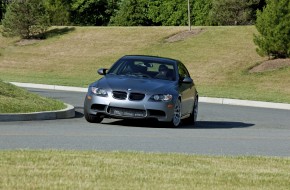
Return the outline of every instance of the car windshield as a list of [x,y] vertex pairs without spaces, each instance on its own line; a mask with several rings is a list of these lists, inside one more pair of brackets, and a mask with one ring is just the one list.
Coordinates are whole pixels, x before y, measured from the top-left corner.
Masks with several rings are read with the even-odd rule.
[[174,66],[172,63],[168,62],[161,62],[153,60],[146,60],[126,59],[120,59],[120,60],[116,62],[108,72],[108,74],[120,75],[127,76],[138,77],[149,78],[165,80],[175,80],[175,71]]

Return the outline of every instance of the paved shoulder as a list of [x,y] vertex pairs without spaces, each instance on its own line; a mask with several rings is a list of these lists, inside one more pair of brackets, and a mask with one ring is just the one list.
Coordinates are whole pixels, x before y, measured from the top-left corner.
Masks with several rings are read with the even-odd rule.
[[[42,112],[27,113],[13,114],[0,114],[0,121],[17,121],[40,120],[62,119],[75,117],[75,109],[73,105],[66,104],[67,108],[62,110]],[[233,99],[218,98],[200,97],[199,102],[208,103],[222,104],[229,105],[247,106],[251,107],[268,108],[290,110],[290,104],[276,103],[256,101],[241,100]],[[10,83],[20,87],[31,88],[54,90],[68,91],[75,92],[87,92],[87,88],[72,87],[66,86],[49,85],[41,84],[24,83],[14,82],[10,82]]]
[[[279,109],[290,110],[290,104],[280,103],[265,102],[259,101],[242,100],[234,99],[219,98],[199,97],[199,102],[209,103],[222,104],[229,105],[246,106],[253,107],[268,108]],[[31,88],[35,88],[53,90],[71,91],[74,92],[87,92],[87,88],[72,87],[66,86],[48,85],[42,84],[22,83],[16,82],[12,82],[10,83],[20,87]]]

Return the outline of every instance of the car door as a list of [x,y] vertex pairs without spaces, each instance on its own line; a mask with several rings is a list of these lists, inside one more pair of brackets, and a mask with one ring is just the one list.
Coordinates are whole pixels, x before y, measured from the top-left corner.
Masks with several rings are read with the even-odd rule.
[[183,82],[184,79],[189,77],[190,79],[190,75],[183,63],[179,62],[178,65],[179,83],[179,92],[181,96],[182,115],[187,115],[185,114],[191,113],[194,105],[194,99],[196,95],[196,91],[195,89],[194,82]]

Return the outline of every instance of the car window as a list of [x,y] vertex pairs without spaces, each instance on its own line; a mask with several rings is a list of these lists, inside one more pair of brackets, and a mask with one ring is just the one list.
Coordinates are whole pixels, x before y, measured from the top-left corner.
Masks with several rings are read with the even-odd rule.
[[111,69],[109,69],[108,74],[118,74],[119,71],[123,69],[121,68],[124,68],[126,64],[126,61],[122,60],[124,61],[121,60],[119,61],[113,65]]
[[158,75],[160,68],[162,65],[168,68],[168,77],[161,79],[168,80],[175,80],[175,68],[173,64],[171,63],[153,61],[143,60],[122,59],[118,61],[113,65],[113,66],[108,72],[108,74],[125,75],[136,75],[150,78],[154,78]]
[[[149,63],[153,66],[147,70],[151,73],[152,73],[153,78],[164,80],[175,80],[176,76],[175,78],[175,72],[174,65],[168,63],[155,62],[151,63]],[[160,72],[160,68],[164,68],[165,67],[167,71],[164,76],[160,75],[161,74]]]
[[183,63],[179,62],[178,65],[178,71],[179,75],[181,78],[190,77],[190,75],[188,71],[184,65]]

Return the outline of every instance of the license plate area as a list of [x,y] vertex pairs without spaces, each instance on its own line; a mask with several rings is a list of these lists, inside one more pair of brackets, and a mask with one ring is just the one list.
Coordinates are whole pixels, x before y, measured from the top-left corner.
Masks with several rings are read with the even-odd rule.
[[123,117],[140,118],[145,117],[146,115],[146,114],[145,110],[132,109],[120,108],[112,107],[109,109],[109,113],[112,115]]

